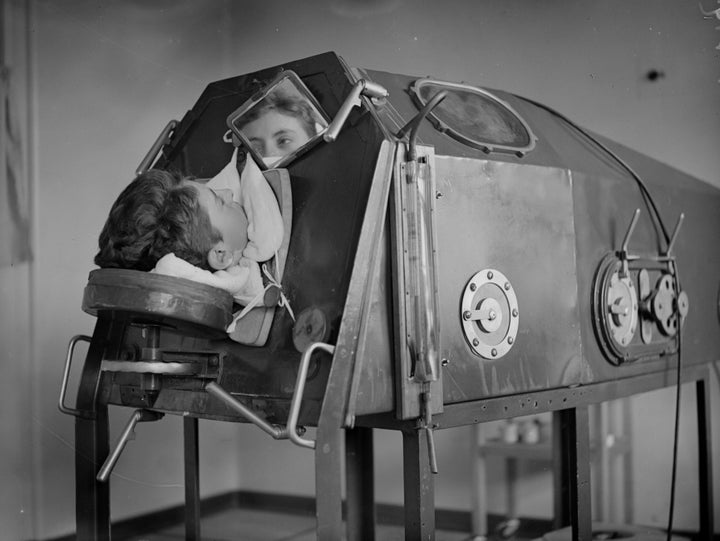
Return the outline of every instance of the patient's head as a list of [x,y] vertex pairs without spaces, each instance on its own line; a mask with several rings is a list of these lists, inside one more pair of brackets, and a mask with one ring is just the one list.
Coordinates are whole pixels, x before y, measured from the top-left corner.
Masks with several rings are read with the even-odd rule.
[[242,206],[233,202],[230,190],[219,190],[215,192],[201,183],[160,170],[150,170],[139,175],[122,192],[113,205],[99,238],[99,249],[94,262],[102,268],[124,268],[147,271],[152,269],[160,257],[170,253],[206,270],[226,268],[238,260],[247,242],[248,221]]
[[184,180],[180,186],[173,189],[168,195],[163,213],[158,222],[153,249],[159,258],[168,253],[172,253],[198,267],[217,270],[224,269],[238,261],[248,241],[248,220],[242,207],[232,199],[231,190],[212,190],[202,183],[191,180]]
[[149,170],[139,175],[123,190],[114,203],[99,237],[99,250],[94,259],[97,265],[104,268],[126,268],[147,271],[154,267],[156,259],[151,249],[159,219],[165,207],[166,198],[173,188],[180,185],[181,180],[178,176],[159,170]]
[[298,149],[316,134],[316,121],[312,107],[305,100],[276,91],[270,93],[260,102],[243,116],[242,123],[238,126],[249,140],[255,151],[264,157],[282,157]]

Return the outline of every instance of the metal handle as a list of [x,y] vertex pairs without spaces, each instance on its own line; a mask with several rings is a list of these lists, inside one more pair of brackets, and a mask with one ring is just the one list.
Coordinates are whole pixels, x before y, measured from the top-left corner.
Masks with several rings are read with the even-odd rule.
[[298,446],[314,449],[316,444],[315,441],[303,438],[297,433],[297,423],[304,390],[305,382],[311,357],[316,349],[321,349],[331,354],[334,354],[335,346],[321,342],[315,342],[308,347],[303,354],[298,371],[297,380],[291,404],[287,425],[287,431],[289,439]]
[[357,81],[341,106],[336,115],[328,127],[323,137],[326,142],[334,142],[347,119],[353,107],[360,106],[360,95],[365,95],[374,98],[383,98],[388,96],[388,91],[379,84],[362,79]]
[[162,131],[145,156],[136,170],[136,174],[139,175],[148,170],[157,157],[162,147],[170,141],[171,135],[178,124],[177,120],[171,120]]
[[73,408],[67,407],[65,404],[65,399],[71,364],[75,346],[80,341],[91,342],[91,337],[84,335],[77,335],[72,337],[69,343],[66,359],[58,404],[59,410],[63,413],[75,416],[77,417],[83,415],[83,411]]

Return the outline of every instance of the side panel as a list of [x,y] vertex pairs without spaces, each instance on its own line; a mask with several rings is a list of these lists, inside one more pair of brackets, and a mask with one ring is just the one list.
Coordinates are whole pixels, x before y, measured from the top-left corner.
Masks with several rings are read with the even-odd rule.
[[[689,311],[682,329],[681,351],[683,364],[697,364],[720,359],[719,306],[720,268],[720,191],[663,166],[657,166],[653,175],[643,175],[649,191],[657,205],[666,228],[671,236],[681,212],[685,217],[671,253],[675,256],[681,289],[688,293]],[[597,381],[613,380],[640,374],[673,369],[676,365],[677,355],[656,355],[615,366],[601,350],[593,324],[593,281],[601,261],[606,254],[620,249],[635,210],[641,209],[637,224],[628,241],[628,253],[649,259],[657,256],[664,243],[659,242],[650,218],[650,211],[643,201],[638,186],[631,178],[603,178],[574,172],[573,177],[577,240],[577,261],[583,340],[586,356]],[[674,337],[665,336],[653,325],[652,342],[672,345],[676,349]],[[644,348],[639,328],[631,341],[635,347]],[[636,288],[641,291],[635,274],[631,274]],[[649,286],[654,289],[657,285],[654,278]]]
[[[592,373],[582,355],[575,257],[575,237],[571,180],[566,170],[460,158],[437,156],[437,250],[441,323],[441,353],[446,362],[442,371],[445,404],[576,384],[592,380]],[[515,292],[519,310],[519,326],[513,345],[501,359],[485,359],[475,353],[463,333],[461,310],[461,299],[471,277],[483,269],[493,269],[505,275]]]

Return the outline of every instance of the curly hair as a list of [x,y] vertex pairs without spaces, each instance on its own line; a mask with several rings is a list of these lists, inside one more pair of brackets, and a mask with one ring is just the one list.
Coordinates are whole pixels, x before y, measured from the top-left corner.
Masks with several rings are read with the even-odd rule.
[[212,270],[208,264],[207,257],[208,252],[223,238],[221,232],[212,226],[209,216],[199,202],[197,190],[193,186],[181,184],[170,191],[167,195],[163,209],[157,223],[151,250],[155,260],[169,253],[173,253],[178,257],[194,265],[207,270]]
[[208,251],[222,238],[221,233],[211,225],[209,214],[200,206],[196,189],[190,185],[182,183],[185,179],[178,174],[156,169],[151,169],[139,175],[123,190],[114,203],[98,239],[99,250],[94,259],[95,264],[102,268],[119,268],[150,271],[162,256],[172,253],[196,266],[210,270],[207,260]]
[[99,251],[94,258],[94,263],[103,268],[123,268],[147,271],[153,268],[157,260],[151,250],[158,222],[163,212],[168,195],[172,189],[180,184],[181,180],[179,176],[165,171],[151,169],[137,176],[121,193],[113,204],[98,240]]

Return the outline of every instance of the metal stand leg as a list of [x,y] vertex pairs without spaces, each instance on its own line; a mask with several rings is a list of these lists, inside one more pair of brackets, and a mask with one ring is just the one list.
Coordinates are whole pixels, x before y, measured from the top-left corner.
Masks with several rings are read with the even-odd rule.
[[714,529],[713,524],[713,506],[711,444],[710,397],[708,386],[707,375],[696,382],[697,418],[698,428],[699,496],[700,527],[699,538],[708,541],[712,538]]
[[410,541],[433,541],[435,528],[434,485],[433,475],[430,471],[427,436],[425,430],[403,431],[404,496],[405,516],[405,540]]
[[110,539],[110,519],[109,482],[102,483],[96,480],[96,474],[100,464],[104,462],[109,453],[109,436],[107,407],[96,408],[96,414],[94,419],[77,418],[75,424],[76,520],[77,538],[90,541],[105,541]]
[[326,429],[320,426],[317,431],[315,454],[316,500],[317,541],[336,541],[343,538],[342,505],[342,489],[341,484],[343,449],[343,429],[336,428]]
[[347,493],[346,503],[347,509],[347,541],[371,541],[375,538],[374,468],[373,443],[373,433],[371,428],[355,428],[346,431],[346,459]]
[[184,444],[185,488],[185,515],[186,541],[199,541],[201,537],[200,502],[199,489],[199,441],[198,418],[188,416],[183,418]]
[[591,511],[590,470],[589,418],[587,406],[558,411],[554,416],[553,436],[555,447],[555,459],[557,467],[555,497],[556,521],[558,527],[572,526],[572,539],[579,541],[590,541],[592,537]]
[[482,449],[486,442],[482,424],[476,424],[471,427],[472,432],[471,443],[471,457],[472,475],[471,490],[472,512],[472,530],[471,541],[482,541],[488,536],[487,519],[486,471],[486,460]]
[[101,376],[101,362],[108,343],[113,343],[113,336],[118,339],[123,327],[119,322],[111,322],[104,318],[98,318],[80,379],[77,397],[76,407],[81,413],[75,420],[76,524],[77,538],[89,541],[105,541],[110,539],[110,519],[109,482],[101,482],[96,479],[97,471],[109,455],[109,426],[107,406],[100,403],[97,395],[98,383]]

